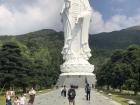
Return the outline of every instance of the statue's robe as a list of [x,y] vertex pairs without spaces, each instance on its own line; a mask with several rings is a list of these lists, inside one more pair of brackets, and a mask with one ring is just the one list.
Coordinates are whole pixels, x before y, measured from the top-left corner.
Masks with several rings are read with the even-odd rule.
[[62,15],[62,19],[64,30],[64,39],[65,37],[64,47],[62,52],[63,56],[64,59],[67,60],[75,58],[82,58],[87,60],[91,56],[89,47],[88,42],[88,33],[89,25],[91,17],[91,8],[88,0],[65,0],[65,4],[64,5],[61,13]]

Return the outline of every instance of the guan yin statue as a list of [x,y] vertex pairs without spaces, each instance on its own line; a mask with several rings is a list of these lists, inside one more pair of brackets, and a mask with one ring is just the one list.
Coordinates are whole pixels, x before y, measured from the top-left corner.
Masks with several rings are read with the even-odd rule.
[[62,9],[61,14],[62,19],[61,20],[63,24],[64,30],[64,46],[62,51],[64,62],[61,66],[60,68],[62,73],[60,76],[64,76],[79,75],[79,76],[84,75],[90,75],[94,76],[93,72],[94,70],[94,65],[91,65],[88,61],[91,56],[90,50],[88,42],[89,35],[88,30],[89,32],[89,26],[91,19],[92,12],[92,8],[91,8],[88,0],[64,0],[64,4]]

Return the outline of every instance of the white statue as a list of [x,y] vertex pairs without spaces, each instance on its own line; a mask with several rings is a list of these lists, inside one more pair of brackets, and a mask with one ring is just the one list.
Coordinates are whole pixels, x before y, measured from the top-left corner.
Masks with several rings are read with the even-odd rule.
[[[64,0],[64,4],[63,8],[61,12],[63,26],[64,28],[64,39],[65,37],[64,47],[62,52],[63,56],[63,58],[65,61],[65,62],[61,67],[61,71],[64,72],[93,72],[94,68],[93,65],[89,64],[88,61],[88,60],[91,56],[90,51],[91,51],[88,44],[88,39],[89,35],[88,35],[90,20],[91,20],[92,10],[91,8],[88,0]],[[83,66],[89,70],[87,70],[85,71],[83,67]],[[75,69],[79,69],[79,71],[77,70]],[[81,70],[82,69],[84,70]]]

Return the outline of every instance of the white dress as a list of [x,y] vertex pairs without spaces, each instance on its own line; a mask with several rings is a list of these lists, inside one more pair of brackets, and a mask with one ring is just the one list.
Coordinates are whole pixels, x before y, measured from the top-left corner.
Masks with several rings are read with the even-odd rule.
[[87,60],[91,57],[90,50],[88,43],[88,37],[89,25],[91,18],[91,8],[88,0],[65,0],[65,2],[63,8],[61,12],[62,16],[62,20],[64,29],[64,39],[65,37],[64,47],[62,52],[64,60],[67,60],[75,58],[82,58]]

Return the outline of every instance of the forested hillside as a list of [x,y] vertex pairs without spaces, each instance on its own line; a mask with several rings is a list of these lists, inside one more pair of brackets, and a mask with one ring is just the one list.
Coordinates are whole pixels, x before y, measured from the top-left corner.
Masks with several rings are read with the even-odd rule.
[[94,35],[91,35],[90,38],[90,45],[94,47],[94,48],[101,49],[115,49],[126,48],[130,45],[132,44],[136,44],[140,45],[140,30],[133,28],[127,28],[129,29],[125,29],[120,31],[116,31],[108,33],[102,33]]

